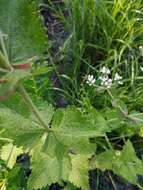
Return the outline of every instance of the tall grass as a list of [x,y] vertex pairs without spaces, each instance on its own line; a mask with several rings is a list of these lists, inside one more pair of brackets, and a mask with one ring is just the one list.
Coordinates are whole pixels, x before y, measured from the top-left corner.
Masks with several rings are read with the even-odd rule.
[[49,5],[59,19],[59,21],[63,23],[65,29],[68,33],[68,36],[65,40],[58,53],[59,57],[62,56],[62,60],[58,61],[54,59],[54,62],[60,65],[66,65],[66,69],[64,75],[59,72],[59,77],[61,81],[63,90],[70,100],[71,103],[75,103],[80,96],[81,82],[83,79],[82,77],[89,73],[95,74],[98,69],[102,65],[106,65],[111,68],[113,72],[120,71],[124,76],[124,78],[128,80],[128,85],[134,86],[135,80],[139,74],[140,58],[138,47],[143,44],[143,8],[141,0],[136,1],[132,0],[71,0],[64,0],[65,6],[69,13],[69,17],[64,17],[64,15],[60,8],[56,9],[52,4],[52,0]]
[[[90,63],[97,65],[98,62],[100,63],[103,61],[110,62],[113,60],[119,63],[126,57],[129,52],[133,53],[133,49],[138,47],[142,43],[143,31],[142,23],[143,23],[142,11],[143,9],[142,2],[140,1],[122,0],[124,1],[114,0],[97,0],[80,0],[78,1],[74,0],[72,1],[68,1],[68,5],[71,9],[71,15],[69,25],[70,23],[72,33],[73,35],[73,39],[74,45],[78,43],[83,43],[83,48],[85,52],[85,58],[90,57],[98,57],[100,52],[103,56],[99,61]],[[90,51],[85,51],[90,47],[91,47]],[[73,52],[78,50],[77,49],[73,49]]]

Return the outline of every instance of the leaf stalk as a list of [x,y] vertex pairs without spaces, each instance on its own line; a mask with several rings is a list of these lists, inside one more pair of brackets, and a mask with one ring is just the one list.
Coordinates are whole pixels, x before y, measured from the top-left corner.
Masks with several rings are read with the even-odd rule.
[[30,108],[31,110],[34,114],[41,124],[46,130],[48,132],[52,131],[51,130],[47,125],[46,123],[41,116],[37,108],[33,102],[23,86],[20,86],[19,89],[21,93],[21,94],[23,97],[25,101]]

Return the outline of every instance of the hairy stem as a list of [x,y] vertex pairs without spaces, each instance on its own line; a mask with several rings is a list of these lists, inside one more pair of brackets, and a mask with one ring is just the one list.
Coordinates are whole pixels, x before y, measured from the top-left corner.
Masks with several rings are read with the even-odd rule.
[[39,121],[42,126],[46,129],[46,131],[50,132],[51,130],[47,125],[41,116],[35,105],[28,94],[23,86],[22,85],[19,89],[21,93],[21,94],[23,97],[25,101],[30,108],[31,110]]

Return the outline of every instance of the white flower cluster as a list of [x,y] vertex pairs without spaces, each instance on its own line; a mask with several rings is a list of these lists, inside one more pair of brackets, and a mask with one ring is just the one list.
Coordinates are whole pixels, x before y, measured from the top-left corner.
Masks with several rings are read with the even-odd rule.
[[106,67],[105,66],[101,68],[99,72],[100,72],[101,76],[99,78],[100,82],[101,80],[101,85],[104,87],[110,88],[112,85],[112,80],[113,79],[109,78],[110,70]]
[[[114,79],[110,78],[111,71],[110,70],[108,67],[103,66],[99,71],[100,75],[99,78],[98,78],[101,83],[101,86],[105,88],[111,88],[114,83],[119,84],[123,84],[122,80],[122,76],[121,76],[117,73],[115,73]],[[88,75],[86,79],[86,83],[90,86],[97,86],[95,85],[96,81],[96,78],[92,75]]]
[[119,84],[123,84],[122,80],[122,76],[121,76],[117,73],[115,73],[114,79],[109,78],[109,76],[111,72],[112,71],[108,70],[110,69],[104,66],[100,71],[101,75],[99,78],[101,81],[101,85],[108,88],[112,88],[111,87],[113,83],[113,82]]

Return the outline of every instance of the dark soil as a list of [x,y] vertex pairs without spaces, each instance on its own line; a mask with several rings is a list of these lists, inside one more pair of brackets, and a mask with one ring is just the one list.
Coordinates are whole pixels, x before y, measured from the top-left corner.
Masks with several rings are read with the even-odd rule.
[[[55,15],[51,8],[49,6],[48,8],[47,0],[45,0],[45,4],[46,2],[47,6],[42,6],[41,9],[41,14],[43,15],[44,19],[45,26],[47,29],[47,35],[48,39],[52,44],[53,45],[52,48],[53,54],[58,51],[59,48],[62,44],[68,35],[68,34],[67,30],[66,32],[63,25],[60,21]],[[90,184],[91,190],[137,190],[139,189],[135,186],[128,183],[123,180],[118,176],[114,174],[111,171],[101,172],[97,179],[97,171],[91,171],[89,172],[90,180]],[[59,7],[65,12],[63,12],[66,18],[68,18],[69,14],[68,15],[68,10],[64,9],[64,4],[62,0],[52,0],[51,2],[53,3],[55,7]],[[63,107],[67,105],[67,102],[63,99],[61,98],[58,103],[59,108],[60,107]],[[63,188],[56,184],[55,184],[50,187],[50,190],[59,190]],[[57,80],[55,84],[56,87],[60,85]],[[53,75],[54,79],[56,79],[56,76]],[[62,70],[63,70],[63,68],[59,68]]]
[[[126,182],[118,176],[112,173],[114,172],[110,171],[109,171],[98,173],[98,174],[97,176],[97,172],[95,169],[94,171],[90,171],[90,184],[91,190],[139,190],[138,187],[135,186],[131,184]],[[98,175],[98,179],[97,177]]]
[[[66,31],[65,31],[63,23],[61,23],[58,17],[57,15],[56,17],[56,11],[54,10],[53,9],[50,3],[46,3],[49,1],[45,0],[44,3],[45,1],[46,6],[43,5],[40,7],[42,16],[44,17],[44,22],[47,32],[47,36],[49,43],[49,47],[50,45],[49,51],[52,57],[53,61],[56,65],[57,69],[60,74],[64,74],[67,69],[66,70],[67,66],[62,63],[62,66],[59,62],[59,60],[61,60],[62,55],[58,52],[60,52],[60,48],[62,47],[64,42],[68,36],[68,32]],[[68,10],[66,9],[62,0],[50,0],[56,10],[60,8],[62,10],[62,14],[66,17],[70,16],[69,15]],[[66,107],[68,104],[67,100],[65,100],[65,98],[56,92],[56,94],[55,98],[53,97],[55,99],[56,105],[54,106],[61,107]],[[57,76],[56,73],[53,72],[52,76],[51,77],[51,81],[53,85],[53,87],[58,88],[62,88],[60,81],[59,81]],[[51,61],[47,59],[47,62],[50,63]]]

